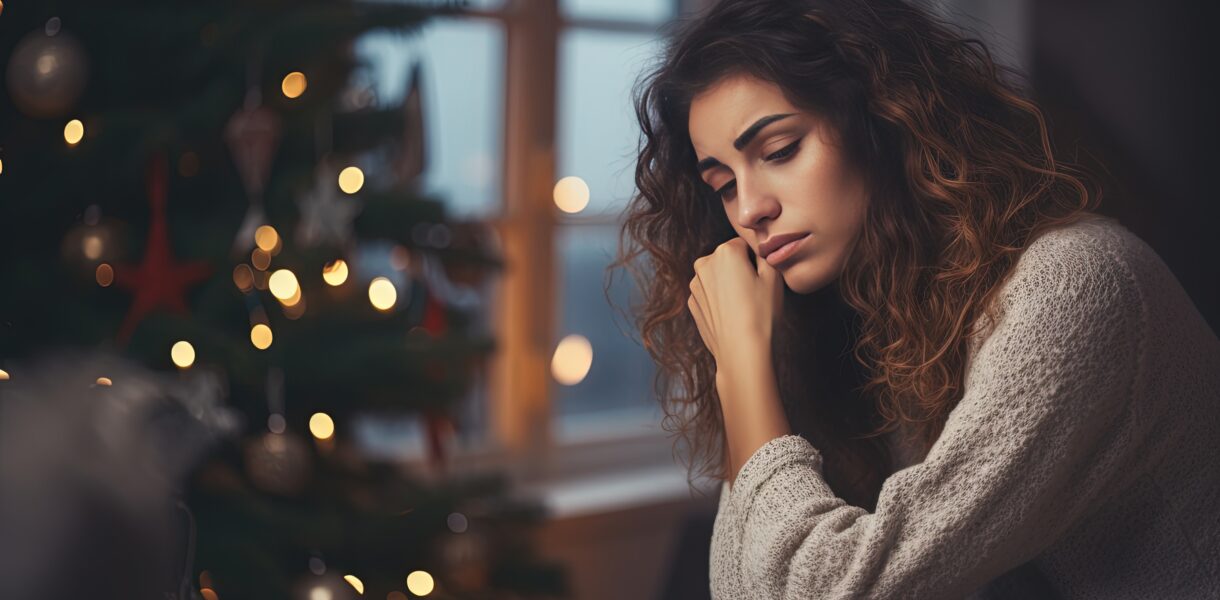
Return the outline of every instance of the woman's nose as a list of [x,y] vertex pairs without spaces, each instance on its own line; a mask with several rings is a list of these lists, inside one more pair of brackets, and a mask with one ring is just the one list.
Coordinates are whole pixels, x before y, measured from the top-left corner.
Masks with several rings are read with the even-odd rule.
[[779,200],[770,190],[765,187],[748,182],[743,185],[740,176],[737,183],[737,213],[738,224],[744,228],[756,228],[765,218],[775,219],[779,214],[781,208]]

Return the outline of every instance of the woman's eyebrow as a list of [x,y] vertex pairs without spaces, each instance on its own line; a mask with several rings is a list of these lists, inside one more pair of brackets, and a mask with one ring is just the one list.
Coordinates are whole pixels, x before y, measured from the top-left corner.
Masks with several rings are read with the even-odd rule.
[[[752,141],[763,128],[772,123],[791,116],[796,113],[785,113],[781,114],[775,114],[763,117],[757,120],[734,140],[733,145],[739,151]],[[697,172],[701,173],[707,170],[721,165],[720,161],[713,157],[707,157],[697,163]]]

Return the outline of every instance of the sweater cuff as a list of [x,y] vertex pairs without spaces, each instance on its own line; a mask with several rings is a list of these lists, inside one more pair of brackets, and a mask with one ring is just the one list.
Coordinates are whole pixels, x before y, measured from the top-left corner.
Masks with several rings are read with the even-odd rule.
[[789,434],[772,439],[757,449],[753,455],[744,463],[732,485],[726,482],[722,493],[728,492],[727,502],[736,506],[737,514],[747,514],[749,500],[756,497],[758,489],[778,470],[791,463],[803,463],[810,467],[820,476],[822,469],[822,454],[800,435]]

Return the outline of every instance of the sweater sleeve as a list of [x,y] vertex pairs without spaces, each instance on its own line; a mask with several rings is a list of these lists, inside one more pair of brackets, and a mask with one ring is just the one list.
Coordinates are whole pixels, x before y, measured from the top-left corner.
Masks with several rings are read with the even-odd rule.
[[923,462],[895,472],[884,483],[873,513],[839,499],[822,478],[822,454],[800,435],[781,436],[763,445],[743,464],[733,485],[724,482],[712,534],[710,583],[713,599],[878,598],[961,598],[1043,551],[1101,499],[1120,490],[1138,453],[1142,431],[1132,413],[1141,409],[1132,401],[1140,373],[1147,318],[1141,293],[1123,256],[1073,240],[1027,247],[1005,289],[1002,315],[970,360],[962,396]]

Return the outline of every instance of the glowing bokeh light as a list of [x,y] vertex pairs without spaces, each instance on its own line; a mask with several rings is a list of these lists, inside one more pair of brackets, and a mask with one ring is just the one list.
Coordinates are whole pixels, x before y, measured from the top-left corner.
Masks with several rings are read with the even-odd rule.
[[283,94],[288,98],[293,99],[302,95],[305,91],[307,87],[307,79],[305,75],[297,70],[288,74],[283,78],[281,86]]
[[252,343],[258,350],[264,350],[272,345],[273,335],[271,328],[267,324],[258,323],[251,328],[250,337]]
[[264,272],[269,266],[271,257],[269,253],[259,248],[255,248],[251,255],[251,264],[257,269]]
[[397,292],[395,287],[391,281],[385,277],[377,277],[370,283],[368,293],[370,301],[374,307],[379,310],[386,311],[392,308],[396,302]]
[[355,166],[350,166],[343,169],[340,173],[338,179],[339,186],[342,191],[348,194],[355,194],[361,189],[364,183],[364,175],[361,169]]
[[246,292],[250,291],[254,286],[254,275],[249,265],[244,263],[236,266],[233,272],[233,279],[234,283],[241,291]]
[[279,239],[278,233],[273,226],[263,225],[256,229],[255,234],[255,242],[257,247],[269,253],[278,245]]
[[330,439],[333,435],[335,430],[335,426],[332,418],[325,413],[319,412],[311,416],[309,423],[309,427],[312,435],[319,440],[323,440]]
[[96,260],[100,258],[104,248],[103,240],[97,234],[90,234],[82,237],[82,251],[86,258],[90,260]]
[[585,181],[579,177],[570,176],[560,179],[555,185],[553,191],[553,198],[556,205],[564,212],[573,214],[581,212],[588,205],[590,197],[590,190]]
[[97,377],[95,384],[99,386],[112,386],[113,384],[112,379],[105,377]]
[[95,278],[98,284],[103,287],[108,287],[114,282],[114,271],[110,264],[104,263],[100,263],[95,270]]
[[196,356],[195,350],[189,342],[185,341],[178,341],[171,347],[171,358],[175,365],[181,368],[188,368],[192,366],[195,360]]
[[84,131],[84,124],[78,119],[73,119],[67,123],[64,129],[64,140],[70,145],[76,145],[83,139]]
[[358,594],[363,595],[364,591],[364,584],[359,578],[354,575],[349,574],[344,576],[344,580],[352,586],[356,590]]
[[551,365],[552,374],[556,381],[564,385],[575,385],[581,382],[590,370],[593,358],[593,349],[588,339],[583,336],[574,334],[566,337],[559,343],[554,353]]
[[280,269],[271,274],[268,284],[271,292],[277,299],[286,302],[296,296],[299,301],[300,286],[294,273],[286,269]]
[[434,588],[434,582],[432,576],[425,571],[418,570],[412,572],[407,576],[406,583],[409,592],[418,596],[425,596],[431,593]]
[[346,262],[341,259],[328,262],[323,269],[323,279],[328,285],[335,286],[341,285],[347,280],[349,272]]

